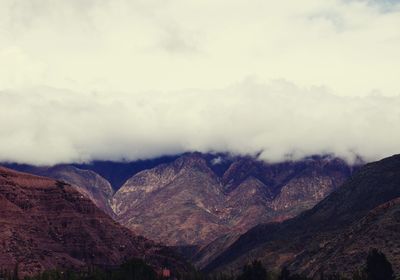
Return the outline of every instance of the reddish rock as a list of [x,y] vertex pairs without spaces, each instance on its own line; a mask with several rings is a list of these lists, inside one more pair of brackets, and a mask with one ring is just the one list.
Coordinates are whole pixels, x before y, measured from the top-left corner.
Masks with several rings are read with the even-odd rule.
[[87,198],[70,185],[51,179],[18,172],[0,167],[0,253],[0,268],[11,270],[18,266],[20,276],[36,274],[41,271],[51,269],[79,269],[89,265],[112,266],[120,264],[126,260],[134,257],[142,258],[151,265],[161,267],[161,263],[168,262],[173,267],[185,268],[186,264],[180,261],[168,249],[142,237],[134,235],[131,231],[121,226],[100,210]]
[[46,166],[40,167],[25,165],[19,166],[15,166],[21,168],[23,172],[51,178],[65,182],[73,186],[77,190],[93,201],[95,205],[112,217],[114,214],[110,206],[110,201],[114,193],[113,189],[108,181],[98,174],[90,170],[79,169],[71,165],[66,165]]

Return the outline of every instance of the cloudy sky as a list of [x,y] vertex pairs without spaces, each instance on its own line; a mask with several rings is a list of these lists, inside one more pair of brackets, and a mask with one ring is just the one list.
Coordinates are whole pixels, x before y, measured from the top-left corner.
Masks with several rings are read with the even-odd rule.
[[0,0],[0,160],[44,164],[99,159],[130,160],[186,151],[227,151],[235,153],[261,153],[263,159],[273,161],[280,160],[290,155],[296,158],[311,154],[332,153],[350,159],[357,155],[372,160],[400,152],[400,1],[326,0],[279,1],[259,0],[27,0]]

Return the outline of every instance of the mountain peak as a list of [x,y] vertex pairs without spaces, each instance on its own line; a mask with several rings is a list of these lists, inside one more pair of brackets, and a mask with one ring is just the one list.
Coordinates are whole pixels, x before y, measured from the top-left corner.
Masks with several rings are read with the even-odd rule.
[[208,167],[207,162],[204,158],[201,153],[196,152],[194,153],[188,153],[183,155],[177,159],[175,161],[175,165],[176,165],[184,169],[188,169],[195,168],[202,171],[208,172],[212,172],[210,168]]

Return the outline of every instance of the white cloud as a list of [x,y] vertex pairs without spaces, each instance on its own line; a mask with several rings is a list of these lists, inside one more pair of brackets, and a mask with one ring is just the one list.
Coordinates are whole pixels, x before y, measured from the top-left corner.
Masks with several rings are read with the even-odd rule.
[[225,150],[244,153],[263,151],[263,158],[277,160],[289,153],[299,156],[312,153],[333,152],[349,157],[356,152],[372,159],[399,152],[400,135],[395,129],[400,120],[399,104],[400,42],[400,6],[397,1],[355,1],[325,0],[285,1],[237,0],[232,1],[132,0],[59,0],[0,0],[0,159],[44,163],[102,158],[113,159],[146,157],[189,150]]
[[211,164],[214,165],[218,165],[222,163],[223,162],[223,158],[221,156],[217,156],[219,157],[216,157],[211,160]]
[[267,160],[279,160],[290,154],[296,157],[331,152],[350,159],[358,153],[370,160],[398,152],[400,136],[396,129],[400,119],[400,97],[384,97],[380,96],[352,97],[336,96],[320,88],[301,88],[284,80],[263,84],[249,80],[221,90],[209,91],[190,90],[179,92],[154,92],[134,95],[99,93],[86,94],[48,88],[38,88],[25,91],[0,91],[0,103],[2,107],[0,118],[1,160],[9,160],[44,164],[49,163],[75,161],[86,161],[94,159],[133,159],[150,157],[162,154],[196,150],[201,151],[228,151],[236,153],[256,153],[262,151],[261,157]]

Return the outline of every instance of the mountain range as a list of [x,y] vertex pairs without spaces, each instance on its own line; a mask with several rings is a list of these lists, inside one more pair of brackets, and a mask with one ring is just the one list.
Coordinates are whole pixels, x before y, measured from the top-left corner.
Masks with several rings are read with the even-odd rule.
[[[314,156],[295,161],[268,163],[251,156],[233,156],[225,154],[188,153],[181,155],[133,163],[98,162],[89,164],[65,164],[52,166],[6,165],[27,173],[0,167],[0,181],[1,243],[0,268],[13,269],[16,265],[23,276],[54,268],[77,269],[92,265],[111,267],[119,264],[131,257],[142,258],[155,268],[168,267],[175,271],[192,269],[179,255],[180,254],[207,273],[234,272],[256,258],[271,270],[278,270],[285,266],[292,272],[319,279],[320,275],[338,273],[348,276],[362,267],[370,248],[377,248],[387,256],[397,274],[400,269],[400,154],[362,166],[361,162],[353,165],[333,156]],[[122,168],[121,177],[109,175],[112,168]],[[114,179],[112,185],[105,177]]]
[[[353,166],[348,164],[343,160],[329,155],[308,157],[301,160],[276,163],[267,163],[250,156],[234,156],[223,154],[188,153],[178,156],[163,157],[159,159],[129,163],[96,162],[89,164],[76,164],[41,167],[25,165],[6,165],[26,172],[49,177],[68,183],[111,217],[137,234],[173,247],[182,253],[200,268],[206,266],[222,251],[229,247],[239,236],[260,223],[279,222],[291,218],[312,207],[335,190],[358,169],[359,164]],[[111,175],[113,170],[120,170],[120,176]],[[105,178],[113,178],[113,184]]]

